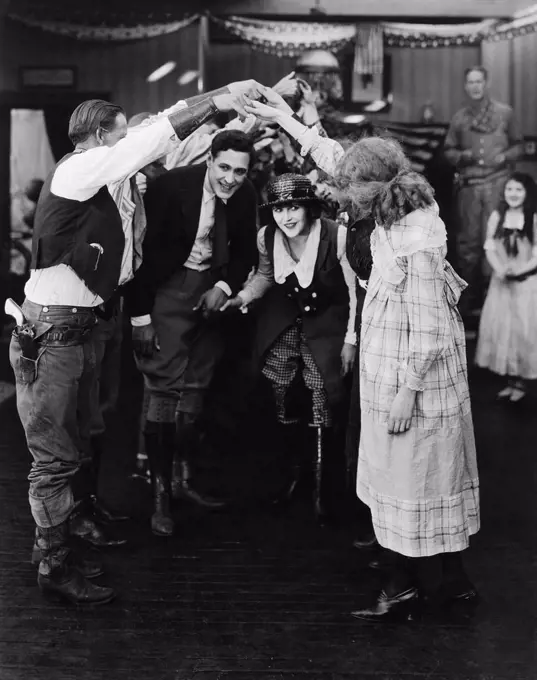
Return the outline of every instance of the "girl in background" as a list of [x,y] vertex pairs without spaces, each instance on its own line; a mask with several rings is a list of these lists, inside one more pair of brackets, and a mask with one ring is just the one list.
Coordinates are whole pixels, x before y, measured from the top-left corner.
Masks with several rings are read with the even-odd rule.
[[533,179],[525,173],[515,172],[508,178],[499,207],[490,215],[486,241],[484,246],[487,259],[492,269],[492,277],[482,312],[475,360],[477,365],[507,378],[507,384],[497,395],[499,399],[517,403],[526,396],[525,380],[537,378],[537,253],[536,228],[537,188]]

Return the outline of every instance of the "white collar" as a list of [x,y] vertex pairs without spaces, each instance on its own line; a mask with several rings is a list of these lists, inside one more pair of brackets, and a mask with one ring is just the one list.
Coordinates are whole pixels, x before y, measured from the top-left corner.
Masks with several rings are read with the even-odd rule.
[[287,239],[281,230],[277,228],[275,233],[274,250],[274,276],[276,283],[281,284],[285,281],[288,276],[295,273],[300,286],[305,289],[310,285],[313,279],[320,241],[321,229],[321,221],[317,219],[310,230],[304,251],[298,263],[292,257]]

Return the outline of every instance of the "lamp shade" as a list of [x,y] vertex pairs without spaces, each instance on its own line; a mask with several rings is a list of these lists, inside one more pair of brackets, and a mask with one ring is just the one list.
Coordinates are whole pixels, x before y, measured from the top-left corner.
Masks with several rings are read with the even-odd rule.
[[337,58],[330,52],[323,50],[311,50],[302,54],[297,61],[296,66],[296,71],[305,73],[310,72],[339,72],[340,68]]

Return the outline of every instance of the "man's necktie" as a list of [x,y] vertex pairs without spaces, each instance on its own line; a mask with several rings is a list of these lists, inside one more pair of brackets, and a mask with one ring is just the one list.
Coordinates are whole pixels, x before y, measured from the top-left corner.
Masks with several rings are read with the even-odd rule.
[[136,183],[135,175],[130,180],[131,192],[132,200],[134,204],[135,208],[132,220],[133,238],[133,270],[136,271],[142,263],[143,253],[143,241],[147,226],[145,210],[142,196]]
[[228,245],[228,232],[227,225],[226,206],[221,199],[216,197],[215,202],[214,225],[212,231],[212,264],[214,268],[225,266],[228,262],[229,258]]

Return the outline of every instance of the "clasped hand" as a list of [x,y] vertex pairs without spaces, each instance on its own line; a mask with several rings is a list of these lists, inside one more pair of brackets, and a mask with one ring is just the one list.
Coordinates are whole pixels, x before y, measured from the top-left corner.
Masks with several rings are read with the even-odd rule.
[[195,311],[201,311],[204,318],[207,319],[214,313],[220,311],[228,299],[228,297],[224,291],[218,286],[214,286],[214,287],[203,293],[195,307],[192,309]]
[[229,91],[213,96],[215,106],[222,112],[228,112],[234,110],[240,115],[244,117],[248,115],[244,108],[245,104],[258,99],[262,96],[265,87],[252,79],[230,83],[227,87]]

